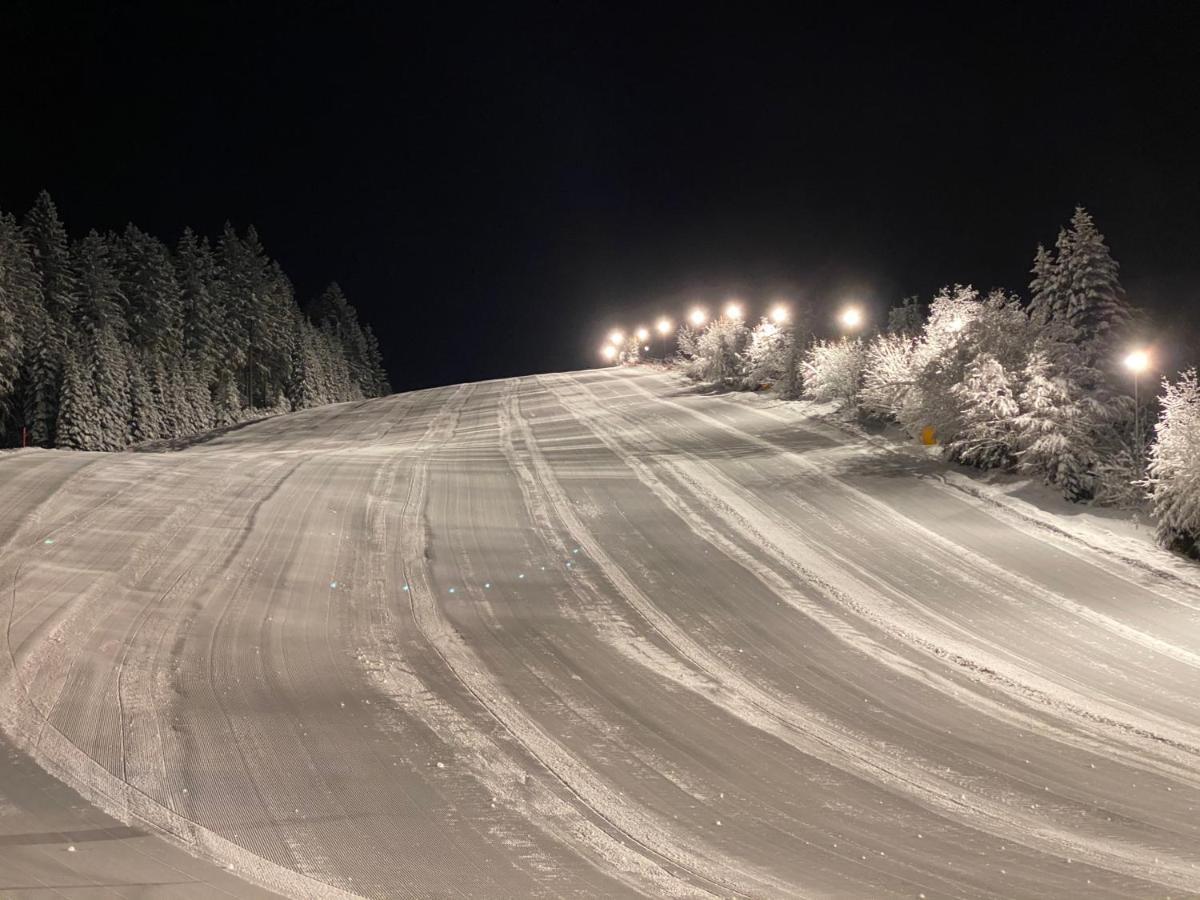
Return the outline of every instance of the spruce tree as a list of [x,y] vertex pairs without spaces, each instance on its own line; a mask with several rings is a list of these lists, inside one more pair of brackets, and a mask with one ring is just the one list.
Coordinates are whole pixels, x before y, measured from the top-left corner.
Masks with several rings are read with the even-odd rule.
[[1071,368],[1061,350],[1055,361],[1045,349],[1034,352],[1026,372],[1026,382],[1019,399],[1021,411],[1015,422],[1020,437],[1019,466],[1021,470],[1041,477],[1046,483],[1058,486],[1066,499],[1075,502],[1089,499],[1094,495],[1097,455],[1095,450],[1096,434],[1092,404],[1085,390],[1070,374]]
[[93,349],[91,373],[97,405],[97,419],[98,442],[93,449],[116,451],[129,445],[131,437],[131,414],[129,363],[125,348],[110,325],[101,328],[91,341]]
[[31,340],[26,343],[26,417],[30,427],[31,442],[47,447],[54,443],[64,360],[76,304],[76,287],[67,233],[55,205],[47,192],[42,191],[26,217],[25,229],[41,282],[41,310],[33,313],[31,327]]
[[101,425],[99,421],[97,396],[88,369],[87,359],[82,357],[75,347],[67,351],[63,364],[62,391],[59,404],[60,412],[55,445],[63,448],[81,450],[96,450],[102,447]]
[[1015,463],[1019,442],[1019,432],[1015,421],[1020,411],[1014,386],[1015,378],[994,355],[984,353],[971,361],[967,367],[964,380],[951,389],[963,412],[959,431],[946,447],[948,456],[962,463],[983,468],[1006,468]]
[[9,423],[19,427],[23,412],[21,399],[25,349],[30,346],[32,322],[41,315],[40,283],[30,247],[15,218],[0,212],[0,426]]
[[1077,334],[1079,343],[1087,349],[1087,357],[1093,363],[1113,350],[1115,339],[1119,337],[1132,318],[1132,311],[1119,280],[1119,267],[1090,215],[1081,207],[1077,207],[1070,226],[1069,253],[1059,261],[1062,271],[1062,283],[1059,289],[1065,296],[1066,318]]
[[1036,325],[1043,326],[1049,323],[1053,317],[1057,304],[1058,290],[1057,267],[1056,261],[1049,251],[1040,243],[1036,251],[1032,271],[1032,279],[1029,286],[1030,292],[1030,301],[1028,311],[1030,320]]

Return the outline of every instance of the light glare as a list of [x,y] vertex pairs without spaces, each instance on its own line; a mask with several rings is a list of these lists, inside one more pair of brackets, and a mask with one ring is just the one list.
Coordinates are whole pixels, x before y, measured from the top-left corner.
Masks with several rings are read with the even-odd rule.
[[1125,358],[1124,363],[1127,368],[1135,373],[1140,373],[1146,370],[1150,364],[1149,354],[1143,350],[1139,350],[1129,353]]
[[730,302],[725,308],[725,316],[730,319],[735,320],[740,320],[742,317],[742,310],[740,304],[736,302]]
[[771,321],[778,325],[787,321],[789,317],[789,313],[787,307],[782,304],[777,304],[771,309],[770,316]]
[[658,320],[656,327],[658,331],[661,335],[665,335],[670,332],[672,325],[671,321],[668,318],[664,317]]
[[707,313],[702,308],[696,307],[690,314],[689,319],[692,324],[693,325],[698,327],[704,324],[707,318]]
[[845,309],[840,316],[840,321],[845,327],[853,329],[859,327],[863,321],[863,314],[859,308],[851,306]]

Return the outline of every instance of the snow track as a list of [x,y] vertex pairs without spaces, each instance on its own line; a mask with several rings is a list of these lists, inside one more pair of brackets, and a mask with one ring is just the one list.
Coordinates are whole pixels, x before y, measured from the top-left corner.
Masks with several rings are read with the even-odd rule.
[[[200,896],[327,896],[1180,897],[1200,894],[1200,590],[1188,572],[1110,552],[937,480],[930,472],[817,422],[686,391],[661,374],[607,370],[431,390],[269,419],[177,453],[98,455],[25,451],[0,457],[0,567],[6,650],[0,657],[0,720],[6,740],[95,806],[83,805],[15,755],[0,780],[0,894],[146,889]],[[45,834],[96,835],[69,854]]]

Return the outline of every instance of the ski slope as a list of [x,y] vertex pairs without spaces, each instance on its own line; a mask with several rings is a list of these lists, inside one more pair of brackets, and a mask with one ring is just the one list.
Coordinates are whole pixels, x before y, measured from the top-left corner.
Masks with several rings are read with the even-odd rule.
[[894,455],[789,410],[688,393],[669,375],[612,369],[449,387],[297,413],[231,431],[181,452],[102,455],[27,451],[0,456],[0,567],[7,651],[0,659],[0,710],[10,764],[0,769],[0,896],[165,896],[496,897],[1179,897],[1200,895],[1200,579],[1153,556],[1133,559],[1012,514],[938,477],[938,466]]

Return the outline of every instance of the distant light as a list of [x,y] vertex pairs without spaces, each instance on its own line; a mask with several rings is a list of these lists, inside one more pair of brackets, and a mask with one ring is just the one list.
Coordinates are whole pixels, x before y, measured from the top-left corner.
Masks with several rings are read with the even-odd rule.
[[618,329],[613,329],[609,335],[609,340],[611,344],[617,345],[623,343],[624,335],[622,331]]
[[452,594],[456,592],[456,588],[452,587],[447,591]]
[[649,352],[650,350],[650,345],[646,345],[642,348],[644,352]]
[[669,333],[672,327],[672,323],[669,318],[664,317],[659,319],[656,325],[657,330],[661,335],[665,335]]
[[643,342],[647,340],[649,336],[649,330],[644,327],[638,327],[636,331],[636,336],[639,342]]
[[772,309],[770,313],[770,320],[777,324],[781,324],[789,320],[789,312],[786,306],[782,304],[777,304]]
[[403,592],[408,592],[410,589],[408,584],[404,584],[402,588]]
[[857,328],[863,323],[863,315],[861,310],[856,307],[852,306],[844,309],[840,316],[840,320],[843,326],[852,329]]
[[1130,353],[1124,358],[1124,365],[1130,370],[1135,373],[1140,373],[1148,369],[1150,365],[1150,358],[1148,352],[1144,350],[1138,350]]
[[338,585],[337,581],[331,581],[329,585],[330,589],[336,589]]
[[740,320],[743,316],[741,305],[736,302],[730,302],[725,308],[724,313],[727,318],[734,320]]
[[960,317],[956,317],[949,323],[949,329],[954,332],[960,332],[965,326],[964,322]]
[[486,581],[484,585],[485,589],[490,589],[491,585],[491,583]]
[[605,359],[611,361],[615,359],[618,351],[617,347],[612,344],[607,344],[601,348],[600,353]]
[[525,574],[524,573],[520,573],[518,576],[519,579],[523,579],[525,578]]
[[689,319],[692,325],[698,327],[704,324],[707,319],[707,314],[704,309],[697,307],[690,312]]
[[48,538],[44,540],[44,544],[49,545],[51,545],[55,543],[54,539],[52,538]]

